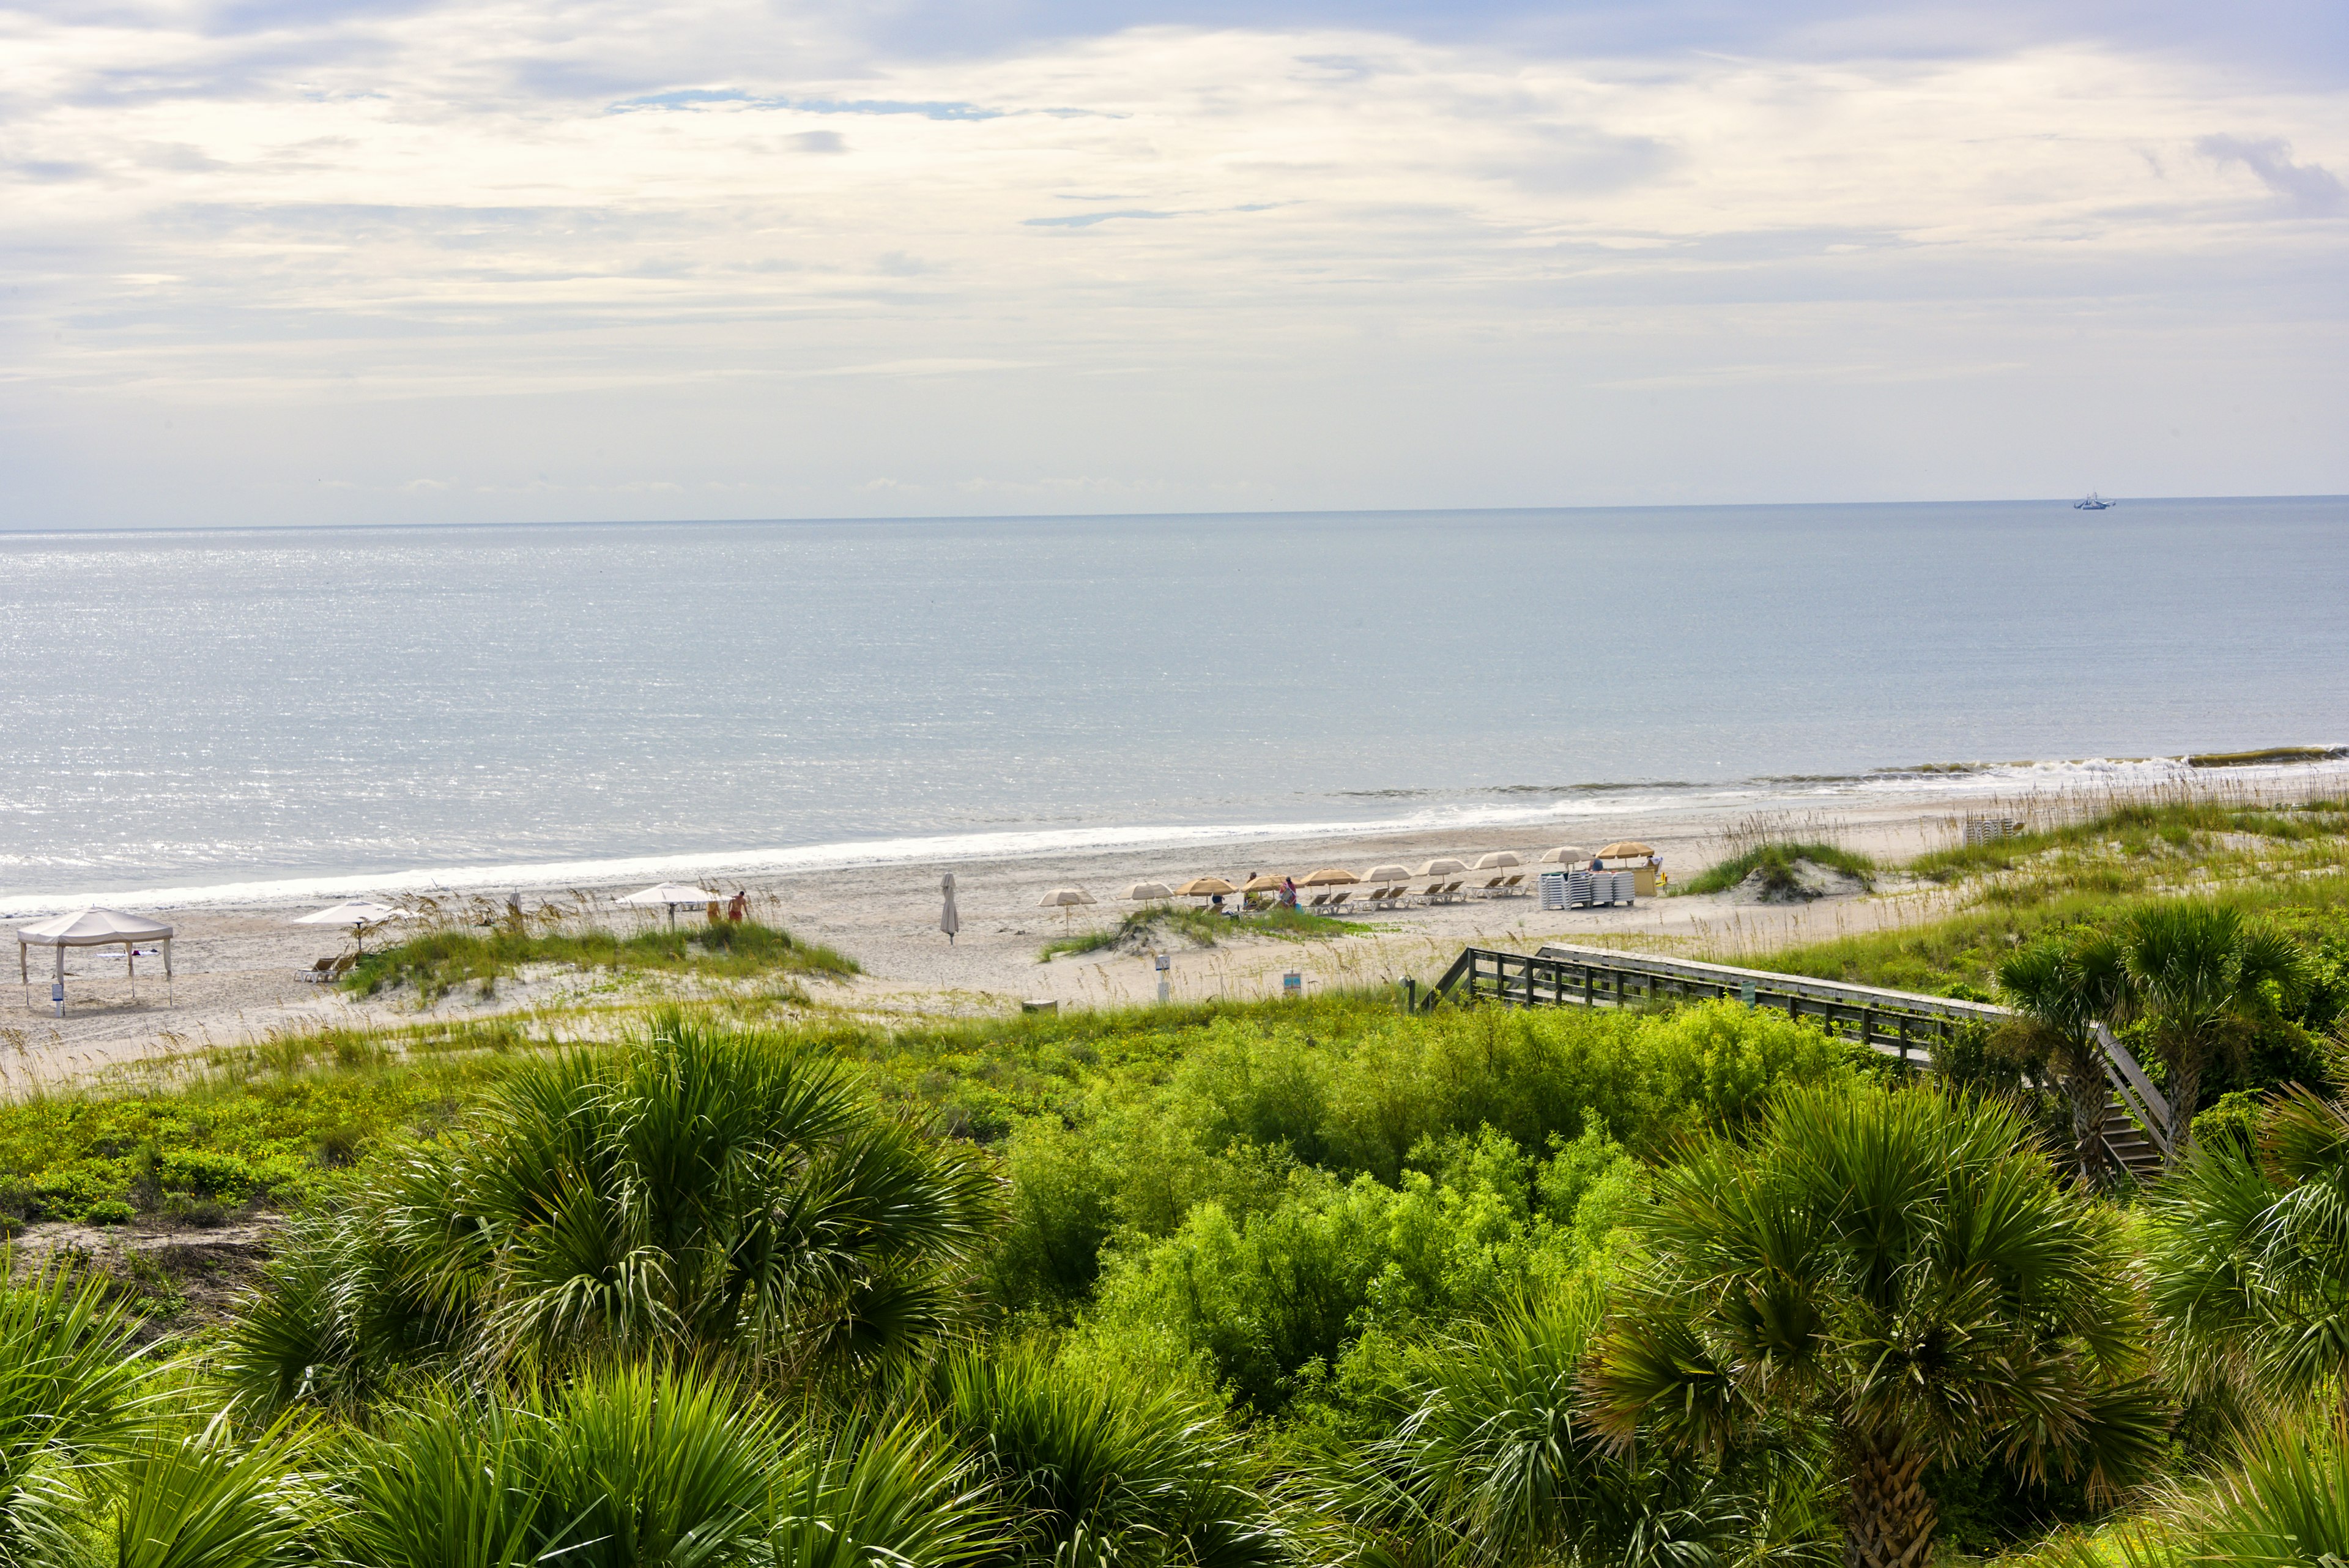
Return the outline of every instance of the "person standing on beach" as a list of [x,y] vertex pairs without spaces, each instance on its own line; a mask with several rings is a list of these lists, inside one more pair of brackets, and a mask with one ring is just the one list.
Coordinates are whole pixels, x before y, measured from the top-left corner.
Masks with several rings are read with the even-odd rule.
[[743,921],[747,914],[747,891],[739,888],[728,905],[726,913],[729,922],[738,924]]
[[1298,892],[1293,877],[1284,876],[1280,901],[1283,908],[1294,909],[1298,907]]

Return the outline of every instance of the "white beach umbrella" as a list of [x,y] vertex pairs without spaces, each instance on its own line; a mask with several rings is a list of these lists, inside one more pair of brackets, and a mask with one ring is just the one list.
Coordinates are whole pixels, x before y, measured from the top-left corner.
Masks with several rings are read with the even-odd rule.
[[1417,875],[1423,877],[1439,877],[1465,873],[1469,868],[1464,861],[1454,857],[1436,857],[1425,863]]
[[124,945],[126,951],[126,971],[131,980],[135,997],[135,956],[138,944],[150,940],[160,944],[168,983],[171,977],[171,943],[174,927],[150,919],[109,909],[92,907],[17,929],[20,957],[20,985],[28,985],[27,949],[34,945],[50,945],[55,950],[56,979],[52,993],[59,1016],[63,1016],[63,952],[68,947]]
[[1061,888],[1049,892],[1040,901],[1040,907],[1061,909],[1064,918],[1064,930],[1072,922],[1073,908],[1095,904],[1096,900],[1089,894],[1081,889],[1071,888]]
[[943,907],[938,928],[949,937],[950,947],[954,944],[960,925],[956,896],[956,877],[951,872],[942,876],[941,890],[943,898]]
[[1133,884],[1128,888],[1125,897],[1130,901],[1152,901],[1170,898],[1173,895],[1172,889],[1163,883],[1144,881]]
[[379,902],[363,900],[343,903],[295,918],[293,923],[351,927],[362,950],[364,930],[369,927],[395,920],[413,918],[409,911]]
[[1569,845],[1560,846],[1545,851],[1540,857],[1541,863],[1571,866],[1590,858],[1588,851],[1582,847]]
[[1364,880],[1371,882],[1399,882],[1410,879],[1411,872],[1404,866],[1388,864],[1375,867],[1364,873]]
[[1521,857],[1512,851],[1498,851],[1481,856],[1475,862],[1474,868],[1477,870],[1493,870],[1517,867],[1523,864]]
[[717,897],[709,890],[697,887],[674,883],[662,883],[615,899],[618,903],[642,906],[667,905],[670,923],[674,926],[676,908],[680,907],[705,907]]

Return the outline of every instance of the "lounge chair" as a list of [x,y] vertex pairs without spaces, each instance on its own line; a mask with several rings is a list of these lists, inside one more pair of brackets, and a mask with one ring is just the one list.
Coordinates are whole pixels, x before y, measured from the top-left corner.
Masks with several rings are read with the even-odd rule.
[[335,961],[326,976],[328,981],[338,980],[356,964],[357,956],[355,952],[347,952],[341,955]]
[[1503,887],[1506,879],[1505,877],[1496,876],[1488,880],[1478,891],[1486,896],[1490,896],[1496,890]]
[[1440,879],[1432,883],[1418,895],[1423,899],[1433,901],[1441,896],[1444,885]]
[[1330,895],[1327,909],[1333,913],[1347,903],[1351,896],[1350,890],[1342,890]]
[[1325,892],[1314,895],[1306,907],[1309,909],[1319,909],[1327,904],[1331,895]]
[[1518,873],[1507,877],[1502,885],[1504,893],[1516,894],[1522,893],[1520,886],[1524,879],[1524,873]]
[[319,959],[310,969],[297,971],[298,978],[307,982],[319,983],[326,981],[335,961],[332,955]]
[[1462,880],[1452,880],[1444,886],[1443,896],[1448,899],[1458,896],[1464,884]]

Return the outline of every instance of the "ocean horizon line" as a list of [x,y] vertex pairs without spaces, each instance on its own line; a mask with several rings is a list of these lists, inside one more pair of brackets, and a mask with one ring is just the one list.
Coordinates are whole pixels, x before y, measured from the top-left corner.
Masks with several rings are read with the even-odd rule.
[[[867,524],[1171,521],[1372,517],[1388,519],[1453,516],[1499,517],[1565,514],[1708,512],[2068,505],[2077,497],[2050,495],[1868,500],[1699,501],[1538,504],[1508,506],[1317,507],[1143,511],[1012,511],[990,513],[846,514],[647,518],[539,518],[320,523],[100,524],[26,528],[0,526],[0,540],[117,535],[340,534],[375,531],[461,532],[466,530],[797,525],[823,526]],[[2349,493],[2317,493],[2105,496],[2117,506],[2349,500]]]

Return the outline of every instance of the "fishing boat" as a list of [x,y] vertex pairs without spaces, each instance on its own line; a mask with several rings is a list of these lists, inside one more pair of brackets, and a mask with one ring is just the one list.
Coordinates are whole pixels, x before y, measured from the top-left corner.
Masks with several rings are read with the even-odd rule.
[[2116,504],[2101,498],[2096,493],[2092,491],[2088,495],[2074,504],[2075,510],[2099,511],[2108,509]]

